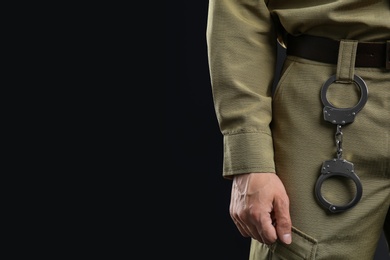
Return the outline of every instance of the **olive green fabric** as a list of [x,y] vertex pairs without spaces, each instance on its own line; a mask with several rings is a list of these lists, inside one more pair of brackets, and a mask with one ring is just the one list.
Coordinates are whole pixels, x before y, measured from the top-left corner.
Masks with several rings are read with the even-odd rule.
[[[320,206],[314,195],[314,185],[320,175],[322,162],[336,157],[336,147],[335,140],[336,126],[323,119],[323,106],[320,96],[322,84],[331,76],[337,73],[337,67],[294,57],[287,57],[283,75],[277,87],[273,101],[273,121],[271,125],[273,136],[276,171],[286,188],[291,204],[290,209],[293,226],[293,243],[288,246],[278,243],[268,247],[252,240],[250,260],[269,259],[353,259],[366,260],[373,259],[377,243],[383,228],[390,201],[390,150],[390,72],[383,69],[373,68],[355,68],[355,74],[363,78],[368,88],[368,101],[357,115],[353,123],[342,126],[343,140],[342,158],[354,164],[354,168],[363,185],[363,196],[356,206],[342,213],[331,213]],[[349,179],[339,178],[331,178],[324,182],[322,189],[323,196],[332,203],[346,205],[355,195],[354,185]],[[360,90],[355,84],[334,82],[328,90],[327,99],[336,107],[351,108],[360,100]],[[387,233],[390,232],[387,222]]]
[[374,0],[345,0],[341,1],[327,0],[296,0],[292,1],[280,0],[263,1],[245,0],[210,0],[209,5],[207,31],[207,41],[212,88],[216,114],[224,140],[224,159],[223,176],[230,179],[232,175],[253,172],[268,172],[275,171],[272,140],[269,125],[272,119],[271,97],[276,61],[276,38],[278,34],[281,38],[286,32],[293,35],[306,34],[337,39],[347,39],[363,41],[383,41],[390,38],[390,2]]
[[[250,260],[271,259],[333,259],[347,259],[372,260],[380,234],[383,229],[390,240],[389,219],[390,185],[390,72],[382,68],[351,68],[346,61],[343,66],[330,65],[291,56],[287,57],[280,80],[274,95],[272,91],[276,61],[276,38],[282,41],[286,32],[293,35],[306,34],[341,40],[350,40],[352,44],[345,43],[339,60],[339,64],[355,54],[356,41],[385,41],[390,39],[390,1],[366,0],[351,0],[335,1],[331,0],[269,1],[237,0],[210,0],[207,33],[207,39],[211,82],[216,114],[224,141],[224,157],[222,177],[231,179],[234,175],[253,172],[276,172],[285,184],[291,203],[290,207],[293,226],[293,243],[287,246],[279,243],[268,246],[252,240],[250,255]],[[335,131],[337,126],[324,120],[320,95],[322,85],[332,74],[343,80],[350,78],[354,73],[362,78],[368,86],[368,101],[352,123],[342,127],[343,137],[343,158],[353,163],[355,170],[363,185],[363,195],[361,200],[354,208],[342,213],[330,213],[319,205],[315,197],[314,186],[320,174],[322,162],[336,157]],[[329,89],[327,97],[336,107],[351,107],[359,101],[360,92],[354,83],[336,82]],[[332,177],[323,184],[323,196],[335,203],[346,204],[354,195],[354,186],[350,181]]]

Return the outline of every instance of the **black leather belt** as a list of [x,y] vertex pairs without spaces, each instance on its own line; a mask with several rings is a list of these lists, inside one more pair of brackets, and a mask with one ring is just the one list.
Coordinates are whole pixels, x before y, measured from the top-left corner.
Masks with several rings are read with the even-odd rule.
[[[337,64],[339,46],[340,42],[332,39],[322,37],[307,35],[293,36],[288,34],[287,43],[287,47],[286,54],[320,62],[333,64]],[[355,65],[357,67],[382,67],[390,70],[390,39],[385,42],[358,42]]]

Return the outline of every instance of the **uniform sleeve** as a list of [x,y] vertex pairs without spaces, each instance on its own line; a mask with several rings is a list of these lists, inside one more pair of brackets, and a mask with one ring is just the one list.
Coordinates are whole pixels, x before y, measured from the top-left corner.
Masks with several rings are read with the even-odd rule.
[[206,37],[207,41],[209,65],[213,97],[216,115],[223,138],[224,147],[223,170],[223,177],[230,179],[233,175],[254,172],[275,172],[273,145],[271,131],[269,125],[272,119],[271,92],[276,62],[276,34],[273,22],[265,1],[245,0],[209,0],[209,6]]

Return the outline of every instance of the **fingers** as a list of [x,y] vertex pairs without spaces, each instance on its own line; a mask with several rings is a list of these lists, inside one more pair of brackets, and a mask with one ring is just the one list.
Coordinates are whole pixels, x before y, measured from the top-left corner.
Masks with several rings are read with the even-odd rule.
[[268,245],[275,243],[277,239],[277,233],[271,217],[270,214],[266,214],[268,215],[264,215],[263,219],[257,222],[256,225],[258,232],[260,233],[264,243]]
[[247,237],[251,237],[261,242],[269,245],[273,243],[277,240],[277,233],[269,214],[267,212],[266,216],[262,217],[263,220],[259,220],[259,214],[250,213],[248,214],[244,213],[240,215],[236,214],[231,214],[232,219],[242,236]]
[[291,244],[291,221],[289,211],[289,200],[285,191],[284,187],[278,177],[274,174],[268,174],[262,173],[260,174],[251,175],[246,176],[244,181],[237,178],[236,182],[233,182],[230,207],[230,214],[232,219],[242,236],[247,237],[251,237],[261,242],[269,245],[273,243],[278,239],[284,243]]
[[233,219],[233,221],[235,224],[237,228],[241,234],[242,236],[247,237],[253,237],[253,235],[249,228],[242,222],[235,219]]
[[251,237],[263,243],[267,244],[271,244],[275,242],[277,238],[276,228],[273,225],[273,221],[268,212],[272,210],[261,210],[266,208],[262,207],[256,204],[251,203],[250,206],[242,202],[243,196],[237,196],[239,197],[232,196],[230,207],[230,214],[232,219],[242,236],[247,237]]

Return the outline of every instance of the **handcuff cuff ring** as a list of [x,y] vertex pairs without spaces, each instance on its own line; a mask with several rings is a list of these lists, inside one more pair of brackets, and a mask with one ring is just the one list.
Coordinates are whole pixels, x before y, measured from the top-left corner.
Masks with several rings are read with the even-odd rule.
[[[322,166],[321,174],[317,180],[315,187],[315,194],[318,200],[323,207],[333,213],[340,212],[344,211],[351,208],[357,204],[360,200],[362,196],[363,189],[362,184],[358,176],[354,173],[353,168],[353,164],[345,160],[341,159],[332,159],[324,162]],[[323,197],[321,190],[322,186],[325,180],[331,177],[335,177],[336,176],[341,176],[350,179],[355,183],[356,189],[355,197],[348,203],[344,205],[337,205],[330,202]]]
[[360,99],[356,105],[352,107],[348,108],[337,108],[332,105],[328,100],[326,96],[328,89],[332,83],[336,81],[336,75],[332,75],[323,85],[321,91],[321,100],[324,106],[323,112],[325,120],[334,124],[340,124],[342,125],[353,122],[356,115],[365,105],[368,99],[368,90],[367,86],[362,78],[357,75],[354,75],[354,83],[359,87],[360,91]]

